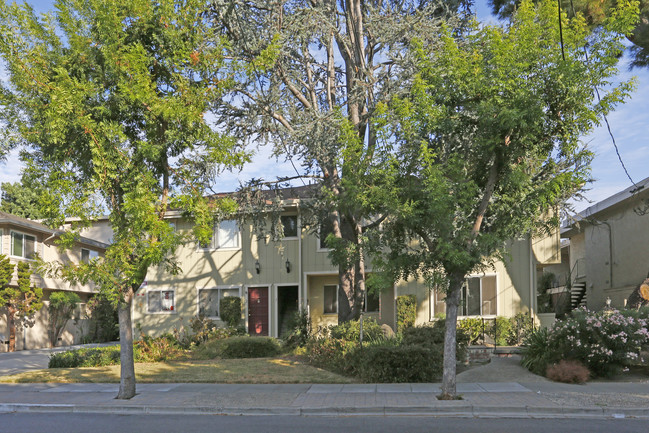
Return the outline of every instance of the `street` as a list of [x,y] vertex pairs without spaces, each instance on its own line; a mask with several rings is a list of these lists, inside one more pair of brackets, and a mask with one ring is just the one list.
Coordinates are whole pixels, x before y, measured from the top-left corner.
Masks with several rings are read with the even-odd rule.
[[649,430],[649,422],[645,420],[622,419],[497,419],[414,417],[416,416],[392,417],[377,416],[327,417],[262,416],[173,415],[139,415],[32,413],[0,413],[0,432],[23,433],[37,432],[42,433],[86,433],[90,431],[94,433],[152,433],[175,432],[280,433],[304,432],[317,433],[334,432],[338,433],[347,431],[381,433],[408,432],[446,432],[479,433],[521,431],[528,433],[569,432],[610,433],[645,432]]

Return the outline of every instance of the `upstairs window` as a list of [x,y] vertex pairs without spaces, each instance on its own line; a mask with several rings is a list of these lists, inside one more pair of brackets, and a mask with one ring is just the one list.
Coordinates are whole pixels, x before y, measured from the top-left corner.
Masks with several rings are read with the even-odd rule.
[[320,224],[319,233],[319,249],[327,249],[326,239],[329,234],[333,233],[333,225],[328,218]]
[[200,247],[206,249],[236,249],[240,248],[240,233],[237,222],[234,220],[224,220],[215,225],[214,228],[212,238],[209,243],[205,244],[200,243]]
[[11,231],[11,255],[24,258],[31,259],[33,258],[35,254],[36,238],[33,236],[17,232]]
[[81,262],[84,263],[88,263],[92,260],[98,258],[99,256],[98,252],[93,250],[82,248],[81,251]]
[[283,229],[283,233],[284,237],[297,237],[298,235],[297,219],[297,215],[285,215],[281,217],[281,221]]

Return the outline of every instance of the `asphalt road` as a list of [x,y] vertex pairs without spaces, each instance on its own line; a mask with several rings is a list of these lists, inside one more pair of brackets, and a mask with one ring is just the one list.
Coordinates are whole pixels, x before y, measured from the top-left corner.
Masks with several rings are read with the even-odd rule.
[[361,416],[347,417],[239,416],[218,416],[214,415],[192,416],[82,414],[10,413],[0,415],[0,432],[23,433],[58,433],[62,432],[71,433],[130,433],[195,432],[226,433],[291,433],[295,432],[324,433],[361,432],[384,433],[406,432],[411,433],[423,432],[430,433],[438,432],[487,433],[517,432],[534,433],[562,432],[615,433],[645,432],[649,431],[649,422],[629,419],[594,420],[568,419],[491,419],[457,418]]

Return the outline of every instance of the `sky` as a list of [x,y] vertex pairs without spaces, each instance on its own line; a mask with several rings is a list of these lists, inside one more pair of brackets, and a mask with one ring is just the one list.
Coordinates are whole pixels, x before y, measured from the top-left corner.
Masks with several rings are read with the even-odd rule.
[[[623,162],[632,180],[637,182],[649,176],[649,97],[649,69],[636,69],[629,71],[627,58],[623,58],[619,68],[618,80],[626,80],[633,76],[637,78],[637,88],[628,101],[608,116],[609,124]],[[588,201],[575,202],[575,209],[579,211],[618,192],[633,186],[619,160],[606,126],[602,121],[602,125],[582,139],[596,155],[592,163],[592,175],[594,179],[585,195]],[[213,189],[219,191],[232,191],[251,178],[264,178],[295,175],[295,171],[290,162],[272,157],[270,145],[258,148],[251,162],[240,171],[222,173]],[[15,151],[4,162],[0,161],[0,182],[16,182],[20,180],[20,171],[22,167]],[[476,0],[476,11],[480,21],[492,20],[486,0]],[[53,0],[35,0],[28,2],[33,5],[36,11],[45,11],[52,8]],[[4,77],[5,71],[0,69],[0,80]]]

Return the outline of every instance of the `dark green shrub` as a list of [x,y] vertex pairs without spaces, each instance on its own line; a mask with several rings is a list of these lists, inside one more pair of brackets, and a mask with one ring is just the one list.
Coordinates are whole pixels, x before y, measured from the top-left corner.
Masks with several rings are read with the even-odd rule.
[[345,359],[350,353],[359,346],[357,342],[331,338],[311,338],[307,344],[307,356],[310,363],[315,366],[331,371],[342,373],[350,373],[350,369],[353,370],[354,360]]
[[417,303],[415,295],[402,295],[397,297],[397,331],[401,332],[406,328],[414,326],[416,318],[416,309]]
[[236,327],[240,325],[241,319],[241,313],[242,307],[241,302],[241,298],[232,296],[234,297],[225,297],[220,299],[219,308],[219,313],[222,320],[230,327]]
[[277,355],[281,352],[281,347],[276,339],[269,337],[255,337],[244,336],[240,337],[234,337],[221,340],[217,340],[220,346],[219,351],[220,356],[224,358],[256,358],[269,357]]
[[521,349],[521,365],[534,373],[540,375],[544,375],[550,360],[551,351],[549,349],[549,332],[547,328],[542,328],[528,334],[524,340]]
[[[332,338],[358,342],[360,337],[360,322],[358,319],[353,321],[347,321],[329,328],[329,332]],[[364,318],[363,323],[363,341],[371,342],[374,341],[382,340],[384,337],[381,327],[374,318]]]
[[120,363],[120,351],[118,346],[112,346],[108,347],[80,349],[55,353],[50,356],[48,364],[48,368],[66,368],[89,367],[112,365]]
[[89,328],[88,333],[81,339],[85,343],[97,343],[115,341],[119,339],[119,326],[116,306],[102,294],[98,294],[88,301],[87,306],[89,312],[88,316],[89,320]]
[[[402,345],[419,345],[426,348],[436,350],[440,347],[443,349],[445,334],[445,321],[440,320],[432,323],[433,324],[407,328],[402,335]],[[456,349],[456,356],[458,360],[464,360],[466,356],[466,352],[469,340],[467,333],[462,329],[458,328],[456,335],[457,344]]]
[[307,309],[295,312],[291,319],[291,323],[290,326],[291,332],[286,338],[286,346],[290,348],[301,347],[305,346],[311,336],[311,321]]
[[366,382],[374,383],[399,382],[403,383],[430,382],[438,381],[441,376],[443,367],[443,347],[438,345],[427,347],[420,345],[383,345],[379,344],[356,350],[350,358],[354,360],[354,370],[357,376]]

